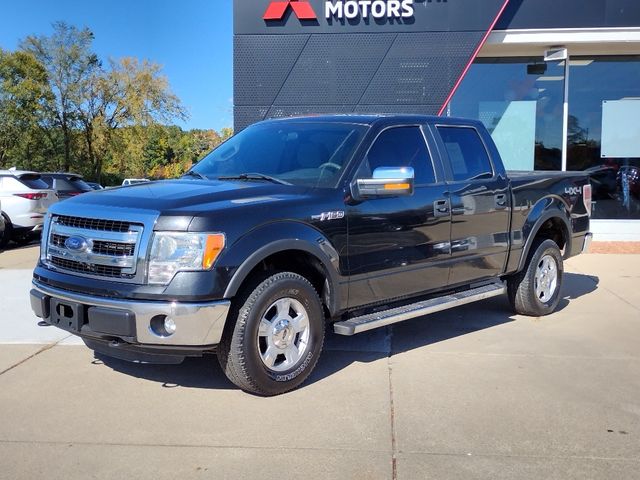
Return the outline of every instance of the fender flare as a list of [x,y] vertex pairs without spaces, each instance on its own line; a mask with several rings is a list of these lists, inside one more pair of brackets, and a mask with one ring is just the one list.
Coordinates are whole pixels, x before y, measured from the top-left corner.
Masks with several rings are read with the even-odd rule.
[[[223,298],[232,298],[236,295],[251,271],[265,259],[271,255],[289,250],[298,250],[309,254],[318,260],[325,276],[329,290],[327,306],[332,315],[340,309],[341,302],[339,284],[340,284],[338,268],[339,262],[339,255],[331,243],[326,239],[322,233],[306,225],[292,222],[278,222],[255,230],[245,235],[231,246],[229,251],[222,260],[219,266],[224,266],[227,262],[239,264],[227,286]],[[256,238],[261,240],[257,245]]]
[[[565,243],[565,258],[569,256],[571,247],[571,226],[568,213],[566,209],[566,205],[560,199],[547,197],[547,204],[540,202],[533,208],[526,221],[522,230],[526,237],[525,243],[519,262],[517,271],[522,271],[524,268],[535,238],[540,229],[545,222],[551,219],[557,219],[561,221]],[[538,209],[538,205],[543,206]]]

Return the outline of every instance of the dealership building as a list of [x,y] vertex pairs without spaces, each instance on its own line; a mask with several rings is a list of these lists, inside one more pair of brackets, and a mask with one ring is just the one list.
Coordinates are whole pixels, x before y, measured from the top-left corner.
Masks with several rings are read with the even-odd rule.
[[491,132],[508,170],[585,170],[591,172],[594,198],[593,229],[598,240],[640,240],[640,0],[234,0],[234,119],[236,131],[264,118],[329,113],[410,113],[466,117],[481,120]]

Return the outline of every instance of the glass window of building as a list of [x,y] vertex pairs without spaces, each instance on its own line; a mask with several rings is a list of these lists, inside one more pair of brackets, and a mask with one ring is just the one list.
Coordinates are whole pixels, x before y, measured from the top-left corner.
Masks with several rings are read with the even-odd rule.
[[449,112],[450,116],[473,118],[482,121],[492,135],[508,170],[560,170],[562,165],[564,78],[564,62],[544,62],[543,57],[513,57],[509,58],[479,58],[472,66],[450,104]]
[[640,56],[622,57],[572,57],[570,61],[569,90],[569,111],[567,165],[568,170],[585,170],[591,173],[594,205],[593,219],[640,219]]

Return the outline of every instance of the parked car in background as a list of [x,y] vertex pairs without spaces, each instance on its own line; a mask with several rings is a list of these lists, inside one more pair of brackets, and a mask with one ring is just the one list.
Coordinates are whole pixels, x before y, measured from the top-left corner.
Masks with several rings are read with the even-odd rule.
[[2,206],[0,201],[0,249],[2,248],[4,236],[5,228],[5,222],[4,217],[2,214]]
[[55,192],[48,187],[47,183],[43,181],[39,173],[34,172],[11,170],[0,170],[0,199],[5,225],[5,230],[0,246],[4,247],[12,240],[22,243],[26,243],[41,233],[45,214],[49,206],[58,201]]
[[129,179],[125,179],[122,184],[122,186],[128,186],[141,183],[150,182],[150,180],[148,179],[136,179],[133,178]]
[[94,190],[103,190],[105,187],[98,183],[94,182],[84,182],[88,185]]
[[88,192],[93,191],[93,188],[86,183],[81,175],[70,173],[41,173],[43,181],[47,183],[48,187],[56,191],[59,199],[62,200],[69,198]]

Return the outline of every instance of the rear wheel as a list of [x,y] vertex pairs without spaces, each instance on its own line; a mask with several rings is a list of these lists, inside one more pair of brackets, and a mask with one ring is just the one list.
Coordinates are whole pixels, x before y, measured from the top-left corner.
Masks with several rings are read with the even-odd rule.
[[545,240],[539,242],[532,247],[528,261],[524,270],[508,279],[507,283],[509,300],[516,313],[531,316],[543,316],[552,313],[556,308],[559,302],[563,277],[563,259],[558,245],[553,240]]
[[303,276],[290,272],[272,274],[238,299],[236,322],[228,324],[218,349],[218,359],[223,370],[231,381],[245,391],[266,396],[281,394],[297,387],[306,379],[315,366],[323,346],[325,322],[321,302],[314,288]]

